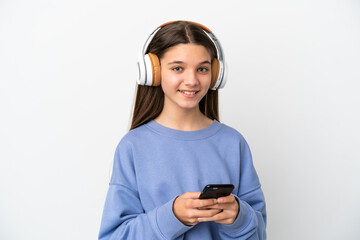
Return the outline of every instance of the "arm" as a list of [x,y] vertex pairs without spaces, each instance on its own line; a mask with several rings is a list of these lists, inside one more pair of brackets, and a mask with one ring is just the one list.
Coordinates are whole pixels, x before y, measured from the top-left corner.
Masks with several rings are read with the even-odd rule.
[[144,211],[140,201],[136,193],[124,186],[111,184],[110,186],[105,204],[103,216],[99,235],[99,239],[103,240],[108,239],[117,240],[124,239],[134,240],[161,239],[174,239],[182,234],[191,228],[184,225],[178,221],[172,212],[172,208],[173,200],[146,213]]
[[239,212],[237,217],[235,221],[231,224],[221,224],[220,229],[220,234],[223,240],[224,239],[255,240],[266,240],[266,214],[264,198],[262,192],[260,188],[259,188],[245,195],[241,196],[234,196],[237,198],[239,206]]
[[238,216],[232,224],[220,224],[220,233],[221,239],[257,240],[266,240],[266,209],[264,196],[261,187],[258,176],[253,165],[251,153],[248,145],[243,138],[240,144],[240,183],[238,193],[235,197],[236,197],[239,207]]
[[144,211],[141,201],[146,201],[146,199],[140,199],[136,186],[136,182],[135,171],[132,156],[131,144],[123,141],[118,145],[115,155],[113,171],[106,199],[99,235],[99,240],[122,239],[136,240],[149,239],[174,239],[192,228],[184,225],[173,215],[172,207],[174,199],[172,199],[166,203],[147,212]]
[[197,218],[197,221],[202,222],[208,222],[213,221],[218,223],[220,238],[226,240],[236,239],[241,240],[266,240],[266,234],[265,230],[266,226],[266,210],[264,197],[257,174],[254,168],[249,147],[243,138],[242,140],[240,150],[240,181],[238,193],[237,195],[232,195],[216,199],[215,204],[207,207],[208,209],[219,210],[219,212],[207,217],[201,217]]
[[[206,217],[198,218],[198,222],[206,222],[213,221],[219,224],[220,228],[220,234],[223,239],[261,240],[266,239],[265,228],[261,229],[262,225],[258,226],[259,220],[258,218],[263,219],[263,215],[257,216],[258,212],[253,209],[254,204],[250,204],[244,200],[240,200],[237,196],[232,195],[224,197],[217,199],[217,203],[215,205],[209,206],[210,209],[217,210],[221,212],[210,217]],[[259,227],[259,230],[255,228]],[[261,235],[258,235],[260,231]],[[250,222],[255,221],[252,223]]]

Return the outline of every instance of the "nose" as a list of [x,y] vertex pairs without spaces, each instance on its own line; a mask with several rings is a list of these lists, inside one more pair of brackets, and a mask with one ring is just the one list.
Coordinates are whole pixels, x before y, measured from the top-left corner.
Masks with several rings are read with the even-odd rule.
[[199,81],[198,82],[197,71],[195,70],[189,70],[186,75],[184,81],[185,85],[190,86],[194,86],[198,85]]

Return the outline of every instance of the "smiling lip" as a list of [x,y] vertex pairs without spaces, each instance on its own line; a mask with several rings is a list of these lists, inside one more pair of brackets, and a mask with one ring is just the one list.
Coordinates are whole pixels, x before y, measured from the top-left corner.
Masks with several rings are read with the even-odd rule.
[[192,98],[196,96],[199,91],[195,90],[178,90],[182,95],[188,98]]

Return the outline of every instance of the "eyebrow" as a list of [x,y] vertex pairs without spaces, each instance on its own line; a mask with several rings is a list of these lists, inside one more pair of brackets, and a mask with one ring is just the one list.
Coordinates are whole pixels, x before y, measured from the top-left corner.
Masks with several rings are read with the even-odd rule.
[[[179,61],[175,60],[176,61],[169,62],[168,65],[177,64],[183,64],[184,62],[183,61]],[[207,60],[204,61],[200,63],[199,64],[199,65],[204,64],[212,64]]]

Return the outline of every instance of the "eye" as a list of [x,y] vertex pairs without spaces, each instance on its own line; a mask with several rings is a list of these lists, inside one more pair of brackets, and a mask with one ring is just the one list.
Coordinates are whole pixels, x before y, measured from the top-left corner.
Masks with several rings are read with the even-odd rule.
[[198,71],[201,72],[208,72],[209,70],[209,69],[205,67],[202,67],[198,68]]
[[171,69],[175,71],[175,72],[179,72],[183,70],[182,67],[175,67]]

